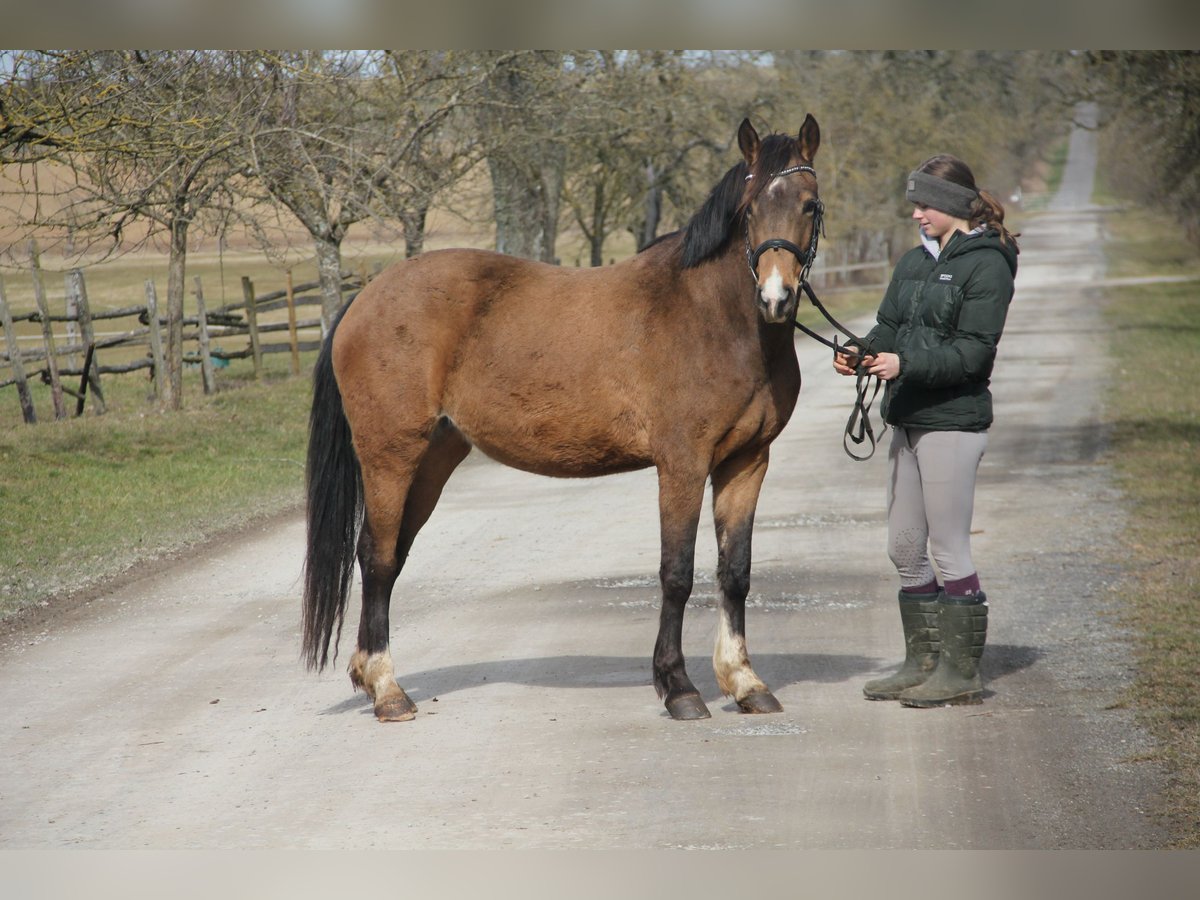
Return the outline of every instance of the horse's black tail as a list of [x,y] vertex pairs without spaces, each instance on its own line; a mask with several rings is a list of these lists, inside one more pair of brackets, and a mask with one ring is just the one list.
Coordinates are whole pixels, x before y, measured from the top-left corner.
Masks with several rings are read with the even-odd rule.
[[306,470],[307,520],[307,547],[304,571],[305,582],[302,619],[303,635],[302,655],[309,669],[323,669],[328,662],[331,638],[335,658],[356,559],[356,548],[363,515],[363,499],[361,470],[351,442],[351,433],[332,366],[332,341],[344,307],[326,337],[315,365]]

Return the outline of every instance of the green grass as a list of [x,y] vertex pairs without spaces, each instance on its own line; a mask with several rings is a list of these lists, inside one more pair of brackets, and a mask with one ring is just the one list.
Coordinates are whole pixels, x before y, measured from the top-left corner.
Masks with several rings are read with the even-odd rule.
[[110,413],[56,422],[50,419],[48,389],[38,385],[34,397],[43,420],[36,426],[23,426],[12,387],[0,397],[0,504],[0,616],[119,574],[136,564],[268,515],[300,506],[310,382],[306,376],[290,377],[286,354],[267,359],[265,380],[253,383],[248,361],[221,371],[222,392],[205,398],[194,370],[185,377],[185,411],[160,414],[148,400],[145,374],[107,377],[104,385]]
[[[1196,551],[1200,527],[1200,392],[1195,387],[1200,368],[1200,280],[1175,284],[1163,283],[1107,290],[1106,317],[1111,328],[1109,344],[1113,365],[1107,417],[1112,427],[1111,460],[1128,503],[1130,515],[1124,541],[1129,623],[1136,634],[1138,674],[1129,702],[1160,743],[1159,759],[1171,774],[1163,811],[1179,847],[1200,848],[1200,656],[1200,560]],[[1185,242],[1173,225],[1137,211],[1126,210],[1108,217],[1110,276],[1200,275],[1200,252]]]

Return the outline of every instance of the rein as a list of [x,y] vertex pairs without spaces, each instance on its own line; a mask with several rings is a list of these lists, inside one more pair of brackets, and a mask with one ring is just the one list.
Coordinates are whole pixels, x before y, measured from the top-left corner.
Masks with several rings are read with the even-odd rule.
[[[769,250],[782,249],[792,253],[801,264],[800,287],[813,305],[832,326],[847,335],[847,344],[839,345],[836,337],[831,341],[798,321],[793,321],[794,327],[832,349],[835,355],[843,354],[861,361],[856,367],[856,399],[845,428],[842,446],[849,457],[856,461],[866,461],[873,456],[878,443],[869,419],[870,410],[882,386],[881,378],[870,375],[862,365],[861,358],[869,352],[869,345],[834,318],[818,299],[808,280],[809,273],[816,256],[819,237],[824,234],[824,205],[818,198],[814,214],[814,221],[808,248],[803,250],[794,243],[780,238],[768,239],[753,249],[750,243],[748,222],[745,233],[747,263],[754,281],[758,282],[757,265],[762,255]],[[801,172],[806,172],[816,177],[813,167],[799,165],[787,168],[773,175],[771,179]],[[860,456],[852,450],[850,444],[860,445],[869,441],[869,449]],[[879,437],[886,433],[887,427],[885,423]],[[752,173],[746,176],[747,182],[754,177]]]
[[[799,322],[793,322],[796,328],[833,350],[835,356],[840,353],[860,361],[856,368],[856,398],[843,435],[843,447],[848,456],[855,461],[867,461],[874,455],[877,442],[869,417],[871,408],[882,386],[880,377],[870,375],[861,363],[861,358],[869,352],[869,343],[856,335],[834,318],[818,299],[807,279],[801,281],[801,287],[810,301],[833,327],[846,333],[848,339],[846,344],[839,345],[836,337],[831,341]],[[869,448],[861,455],[855,453],[850,446],[851,442],[857,446],[869,441]],[[885,423],[879,437],[886,433],[888,427]]]

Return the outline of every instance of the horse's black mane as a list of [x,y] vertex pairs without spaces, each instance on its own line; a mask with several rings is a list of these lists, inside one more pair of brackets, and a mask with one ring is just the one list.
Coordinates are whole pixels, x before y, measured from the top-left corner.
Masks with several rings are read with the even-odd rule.
[[753,177],[747,185],[748,166],[743,160],[731,168],[713,189],[705,202],[685,226],[682,244],[682,267],[687,268],[696,267],[718,253],[741,224],[746,207],[766,186],[770,175],[787,168],[797,154],[797,139],[783,134],[771,134],[762,140],[753,169]]
[[641,253],[667,240],[676,236],[680,233],[678,229],[658,236],[653,239],[637,252]]

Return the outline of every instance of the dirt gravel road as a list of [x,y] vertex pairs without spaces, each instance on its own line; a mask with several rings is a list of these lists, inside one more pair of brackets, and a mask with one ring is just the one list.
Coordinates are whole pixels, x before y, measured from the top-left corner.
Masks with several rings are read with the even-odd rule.
[[[421,708],[414,723],[381,725],[343,673],[349,642],[332,672],[311,675],[299,664],[299,586],[304,527],[297,518],[256,529],[102,595],[40,628],[8,636],[0,656],[0,848],[1134,848],[1162,846],[1166,836],[1151,814],[1161,775],[1141,758],[1150,745],[1118,700],[1132,673],[1112,552],[1124,514],[1101,458],[1102,321],[1088,285],[1104,275],[1099,212],[1086,206],[1095,151],[1080,131],[1062,195],[1025,228],[1017,293],[994,380],[997,416],[978,489],[975,553],[993,608],[984,672],[990,691],[982,706],[922,711],[862,699],[861,684],[892,666],[901,650],[883,515],[885,453],[862,465],[845,458],[840,443],[853,385],[832,373],[824,349],[804,338],[798,344],[805,381],[795,418],[776,446],[759,510],[748,631],[753,663],[786,707],[782,715],[745,717],[716,689],[709,660],[715,636],[712,523],[701,529],[697,585],[684,632],[690,672],[714,712],[712,719],[682,724],[667,718],[650,685],[649,659],[657,626],[656,482],[650,472],[586,481],[554,481],[511,471],[474,456],[457,473],[402,577],[393,604],[393,646],[399,679]],[[356,628],[356,601],[345,632]]]

